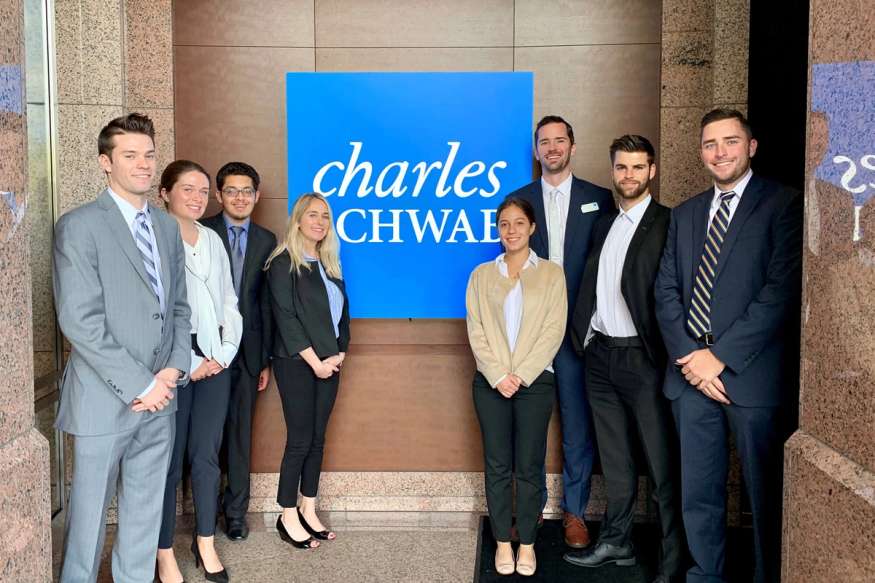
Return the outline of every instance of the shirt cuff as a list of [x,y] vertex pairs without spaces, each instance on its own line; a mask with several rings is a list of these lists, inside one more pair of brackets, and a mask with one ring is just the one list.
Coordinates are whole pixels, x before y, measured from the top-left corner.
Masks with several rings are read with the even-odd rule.
[[154,387],[156,382],[154,378],[153,378],[152,382],[148,385],[144,391],[137,396],[137,399],[141,399],[147,395]]
[[191,364],[189,374],[189,376],[194,373],[194,371],[204,362],[204,358],[199,356],[192,351],[191,352]]
[[508,374],[507,373],[503,375],[498,379],[496,380],[495,384],[492,385],[492,388],[497,388],[497,385],[501,383],[506,377],[507,379]]

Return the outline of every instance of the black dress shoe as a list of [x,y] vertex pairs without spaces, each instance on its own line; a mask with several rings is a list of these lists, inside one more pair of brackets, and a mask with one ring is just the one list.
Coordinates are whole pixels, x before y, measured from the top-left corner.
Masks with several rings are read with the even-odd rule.
[[196,532],[193,537],[191,549],[195,559],[195,565],[197,569],[203,566],[204,574],[206,580],[216,583],[229,583],[229,579],[227,571],[224,567],[220,572],[208,572],[206,566],[203,562],[197,544]]
[[568,562],[577,566],[588,567],[598,567],[613,563],[619,566],[634,566],[636,563],[636,559],[632,545],[621,546],[617,546],[601,542],[597,542],[593,548],[570,552],[563,555],[563,559]]
[[226,526],[225,531],[228,538],[233,541],[237,541],[244,540],[248,537],[249,529],[245,519],[230,519],[226,518]]
[[276,528],[281,540],[290,544],[296,548],[301,549],[313,549],[318,548],[318,545],[313,537],[311,536],[302,541],[295,540],[286,529],[282,520],[282,515],[279,515],[277,519]]
[[327,530],[317,531],[310,526],[299,509],[296,509],[298,515],[299,521],[306,531],[312,536],[320,540],[330,541],[336,539],[336,535],[333,531]]

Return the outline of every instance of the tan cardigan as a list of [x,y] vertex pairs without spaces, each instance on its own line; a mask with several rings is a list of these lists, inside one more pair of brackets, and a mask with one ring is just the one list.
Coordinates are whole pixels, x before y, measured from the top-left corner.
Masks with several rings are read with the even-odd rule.
[[562,268],[552,262],[541,259],[537,264],[520,272],[523,300],[523,316],[514,352],[510,353],[504,315],[504,301],[518,280],[503,276],[494,261],[481,264],[471,274],[466,292],[467,322],[469,342],[475,358],[477,368],[494,387],[505,374],[517,374],[528,387],[550,365],[564,339],[567,317],[567,292]]

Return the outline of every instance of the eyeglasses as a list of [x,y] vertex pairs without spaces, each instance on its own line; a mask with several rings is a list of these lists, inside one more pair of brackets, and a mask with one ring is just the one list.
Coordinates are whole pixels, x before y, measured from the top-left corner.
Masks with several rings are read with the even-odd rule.
[[255,194],[255,190],[251,188],[247,187],[242,189],[239,189],[232,187],[222,189],[222,196],[230,198],[235,198],[239,197],[245,199],[252,199]]

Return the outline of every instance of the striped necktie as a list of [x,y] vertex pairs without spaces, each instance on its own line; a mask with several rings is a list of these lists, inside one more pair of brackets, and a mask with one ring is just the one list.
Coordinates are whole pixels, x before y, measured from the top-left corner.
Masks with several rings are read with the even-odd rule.
[[710,316],[711,312],[712,292],[719,254],[730,222],[729,204],[736,195],[734,191],[720,193],[720,205],[712,220],[707,234],[701,259],[698,269],[695,274],[691,304],[687,321],[687,326],[695,338],[700,338],[712,332],[711,320]]
[[141,211],[137,213],[135,220],[136,221],[135,238],[136,244],[144,263],[145,270],[152,288],[160,303],[160,296],[156,263],[154,250],[151,242],[152,238],[150,232],[145,213]]

